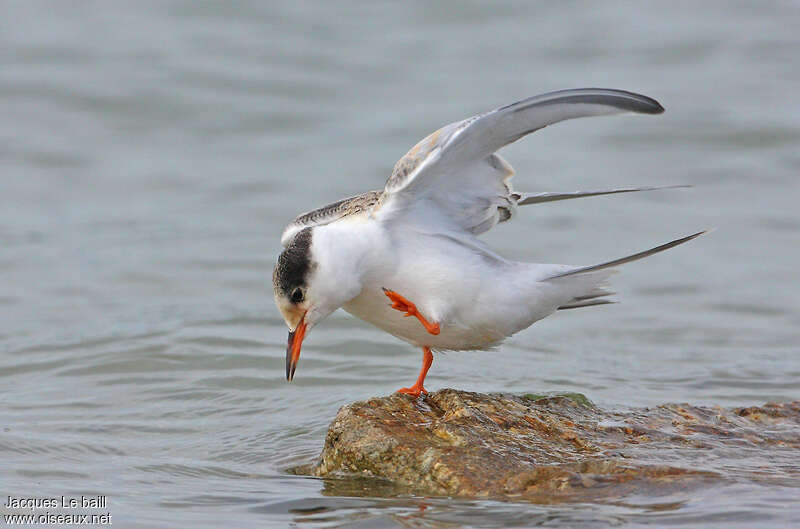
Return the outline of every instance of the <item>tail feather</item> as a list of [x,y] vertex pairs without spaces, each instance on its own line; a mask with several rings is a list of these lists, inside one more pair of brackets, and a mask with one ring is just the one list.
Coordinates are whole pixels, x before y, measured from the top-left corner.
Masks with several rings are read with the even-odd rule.
[[586,295],[577,296],[572,300],[577,301],[583,301],[595,299],[600,297],[604,297],[613,295],[616,293],[602,288],[598,287],[590,293]]
[[611,270],[601,270],[578,275],[551,280],[545,279],[541,282],[553,289],[552,292],[556,293],[552,299],[552,310],[559,310],[614,303],[607,297],[615,294],[606,288],[609,277],[615,272]]
[[578,301],[567,303],[558,307],[557,310],[561,310],[577,308],[592,306],[610,304],[614,304],[618,302],[612,300],[600,298],[598,299],[589,300],[583,301]]
[[617,302],[606,298],[616,293],[603,288],[608,277],[600,276],[596,279],[601,282],[587,294],[579,295],[574,297],[567,302],[557,307],[557,310],[561,310],[584,307],[616,303]]

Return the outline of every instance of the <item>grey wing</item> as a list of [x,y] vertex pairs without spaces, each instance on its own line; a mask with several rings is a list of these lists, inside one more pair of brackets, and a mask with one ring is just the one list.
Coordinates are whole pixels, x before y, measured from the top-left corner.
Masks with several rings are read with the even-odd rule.
[[296,234],[304,228],[328,224],[344,217],[363,213],[371,209],[379,200],[384,191],[376,190],[340,200],[326,206],[302,214],[295,218],[284,230],[281,236],[281,244],[285,247],[289,244]]
[[533,97],[445,126],[422,140],[398,161],[386,184],[384,201],[404,207],[416,201],[424,200],[443,211],[459,228],[472,233],[480,233],[509,218],[515,209],[520,194],[512,191],[509,181],[513,173],[512,167],[495,153],[498,149],[550,124],[573,118],[630,112],[657,114],[665,110],[658,102],[648,97],[620,90],[589,88],[553,92]]
[[670,185],[668,186],[649,186],[634,188],[623,188],[603,190],[565,192],[552,192],[526,193],[516,192],[511,195],[516,199],[518,205],[525,205],[556,201],[614,194],[671,189],[686,188],[692,187],[689,185]]

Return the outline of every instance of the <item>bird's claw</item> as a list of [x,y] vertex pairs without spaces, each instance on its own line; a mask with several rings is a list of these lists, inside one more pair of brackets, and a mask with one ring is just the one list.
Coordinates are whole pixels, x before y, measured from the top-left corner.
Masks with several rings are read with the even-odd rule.
[[420,386],[420,387],[413,386],[411,387],[405,387],[397,390],[397,393],[401,393],[417,398],[422,394],[427,394],[428,392],[424,387]]
[[385,295],[392,301],[392,308],[405,313],[406,316],[413,316],[418,313],[415,304],[411,302],[402,296],[395,292],[384,288],[383,290]]
[[383,289],[384,294],[389,298],[392,303],[391,307],[399,311],[404,312],[404,317],[408,317],[413,316],[418,318],[420,322],[430,334],[437,335],[440,333],[440,327],[438,323],[430,323],[418,310],[415,304],[394,291],[384,288]]

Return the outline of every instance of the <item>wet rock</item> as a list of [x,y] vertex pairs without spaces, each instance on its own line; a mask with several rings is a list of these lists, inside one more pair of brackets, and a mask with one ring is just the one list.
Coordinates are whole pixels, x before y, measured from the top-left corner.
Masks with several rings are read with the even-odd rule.
[[[383,478],[402,490],[419,494],[466,497],[587,498],[655,487],[658,493],[717,480],[751,479],[797,480],[796,462],[800,452],[800,402],[731,409],[671,404],[651,408],[605,411],[596,407],[583,395],[569,394],[554,396],[481,394],[445,389],[416,400],[400,394],[344,405],[329,428],[324,448],[317,462],[303,472],[322,477],[341,476]],[[757,457],[766,450],[770,457]]]

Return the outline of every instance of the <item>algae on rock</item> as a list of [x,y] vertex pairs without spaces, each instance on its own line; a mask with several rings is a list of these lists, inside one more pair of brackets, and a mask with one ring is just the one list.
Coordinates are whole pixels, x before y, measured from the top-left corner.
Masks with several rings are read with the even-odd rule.
[[780,447],[796,452],[800,447],[800,402],[767,405],[759,408],[709,408],[675,404],[613,412],[601,411],[582,395],[488,395],[445,389],[417,399],[397,394],[343,406],[330,426],[321,456],[307,472],[316,476],[360,475],[387,479],[410,493],[444,496],[510,498],[571,498],[582,499],[656,487],[664,490],[731,478],[711,463],[709,449],[730,449],[746,443],[749,447]]

